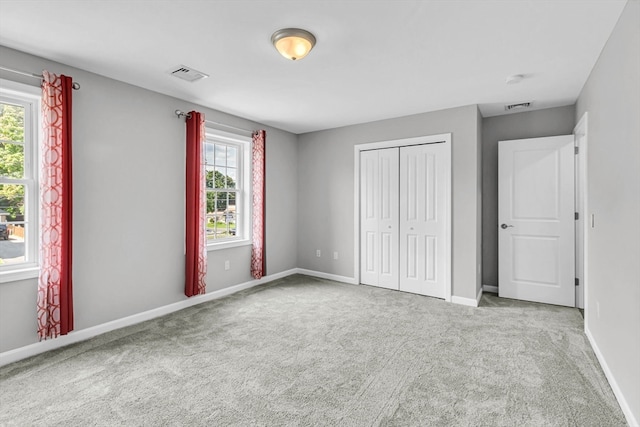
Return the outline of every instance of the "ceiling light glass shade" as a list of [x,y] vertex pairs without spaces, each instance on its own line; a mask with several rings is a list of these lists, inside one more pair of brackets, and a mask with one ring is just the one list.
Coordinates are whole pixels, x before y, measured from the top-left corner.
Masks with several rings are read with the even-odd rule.
[[305,30],[293,28],[288,28],[276,31],[271,38],[273,44],[280,54],[286,58],[294,61],[305,57],[312,49],[316,42],[315,36],[309,32]]

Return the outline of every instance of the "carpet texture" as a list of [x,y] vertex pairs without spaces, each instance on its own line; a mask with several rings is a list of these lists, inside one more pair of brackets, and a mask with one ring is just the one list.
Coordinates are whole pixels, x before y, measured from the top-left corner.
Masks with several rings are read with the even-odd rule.
[[295,275],[267,284],[0,368],[0,425],[84,426],[159,425],[259,426],[263,425],[408,426],[624,426],[625,420],[583,331],[583,319],[577,309],[508,300],[484,294],[479,308],[466,307],[416,295]]

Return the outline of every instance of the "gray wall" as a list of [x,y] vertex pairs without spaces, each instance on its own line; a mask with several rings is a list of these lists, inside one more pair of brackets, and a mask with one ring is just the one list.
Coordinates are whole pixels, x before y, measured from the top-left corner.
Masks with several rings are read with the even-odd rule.
[[482,187],[483,200],[482,205],[482,250],[483,268],[482,283],[487,285],[498,286],[498,141],[572,134],[575,123],[575,106],[567,106],[486,118],[483,121],[482,138],[482,168],[483,172]]
[[[298,267],[348,277],[354,277],[354,145],[365,143],[452,132],[453,216],[452,266],[453,270],[453,295],[468,298],[475,298],[480,285],[478,259],[480,255],[479,227],[480,201],[478,197],[479,157],[479,116],[476,105],[462,107],[299,135],[298,168]],[[338,261],[332,258],[334,250],[339,253]],[[321,258],[316,257],[316,249],[321,249]]]
[[595,227],[588,230],[586,301],[586,325],[637,421],[640,422],[640,2],[629,1],[577,101],[576,120],[588,111],[588,140],[587,171],[588,215],[595,214]]
[[[267,132],[267,273],[272,274],[296,267],[297,175],[297,136],[90,73],[55,63],[0,46],[1,65],[32,72],[44,69],[70,75],[82,85],[82,90],[74,92],[74,126],[73,130],[74,158],[74,287],[75,329],[79,330],[183,300],[184,272],[184,151],[185,124],[173,114],[175,109],[203,111],[208,119],[246,128],[264,128]],[[0,351],[6,351],[37,342],[35,312],[36,288],[36,279],[0,284]],[[209,253],[209,269],[206,290],[211,291],[250,280],[250,251],[248,246]],[[38,86],[37,80],[2,72],[0,77]],[[231,270],[224,271],[224,260],[231,261]]]

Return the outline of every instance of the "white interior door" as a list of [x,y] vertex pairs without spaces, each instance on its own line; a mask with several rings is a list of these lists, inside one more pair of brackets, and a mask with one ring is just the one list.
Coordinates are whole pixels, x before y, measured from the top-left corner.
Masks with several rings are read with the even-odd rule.
[[447,265],[448,255],[447,216],[447,193],[449,189],[448,177],[450,177],[450,149],[445,143],[438,143],[403,147],[400,150],[400,275],[399,290],[441,298],[445,298],[448,270]]
[[394,148],[384,149],[360,152],[360,196],[361,252],[360,273],[361,283],[398,290],[398,249],[399,223],[398,210],[399,196],[398,192],[399,166],[399,148]]
[[499,296],[503,297],[575,307],[574,199],[574,139],[572,135],[507,141],[499,141]]

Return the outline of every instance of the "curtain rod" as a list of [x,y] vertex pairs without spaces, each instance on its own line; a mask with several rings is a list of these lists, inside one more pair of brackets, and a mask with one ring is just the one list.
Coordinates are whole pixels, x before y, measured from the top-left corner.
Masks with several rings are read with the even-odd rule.
[[[18,74],[29,77],[41,79],[41,80],[44,78],[43,75],[31,73],[26,72],[9,68],[8,67],[0,66],[0,70],[1,70],[13,73]],[[79,90],[81,86],[78,82],[73,82],[72,86],[74,90]]]
[[[255,130],[250,130],[233,126],[218,122],[207,120],[205,120],[205,123],[208,123],[237,130],[245,132],[253,133],[254,131]],[[184,112],[180,110],[175,110],[175,114],[180,118],[183,117],[190,118],[190,114]]]

